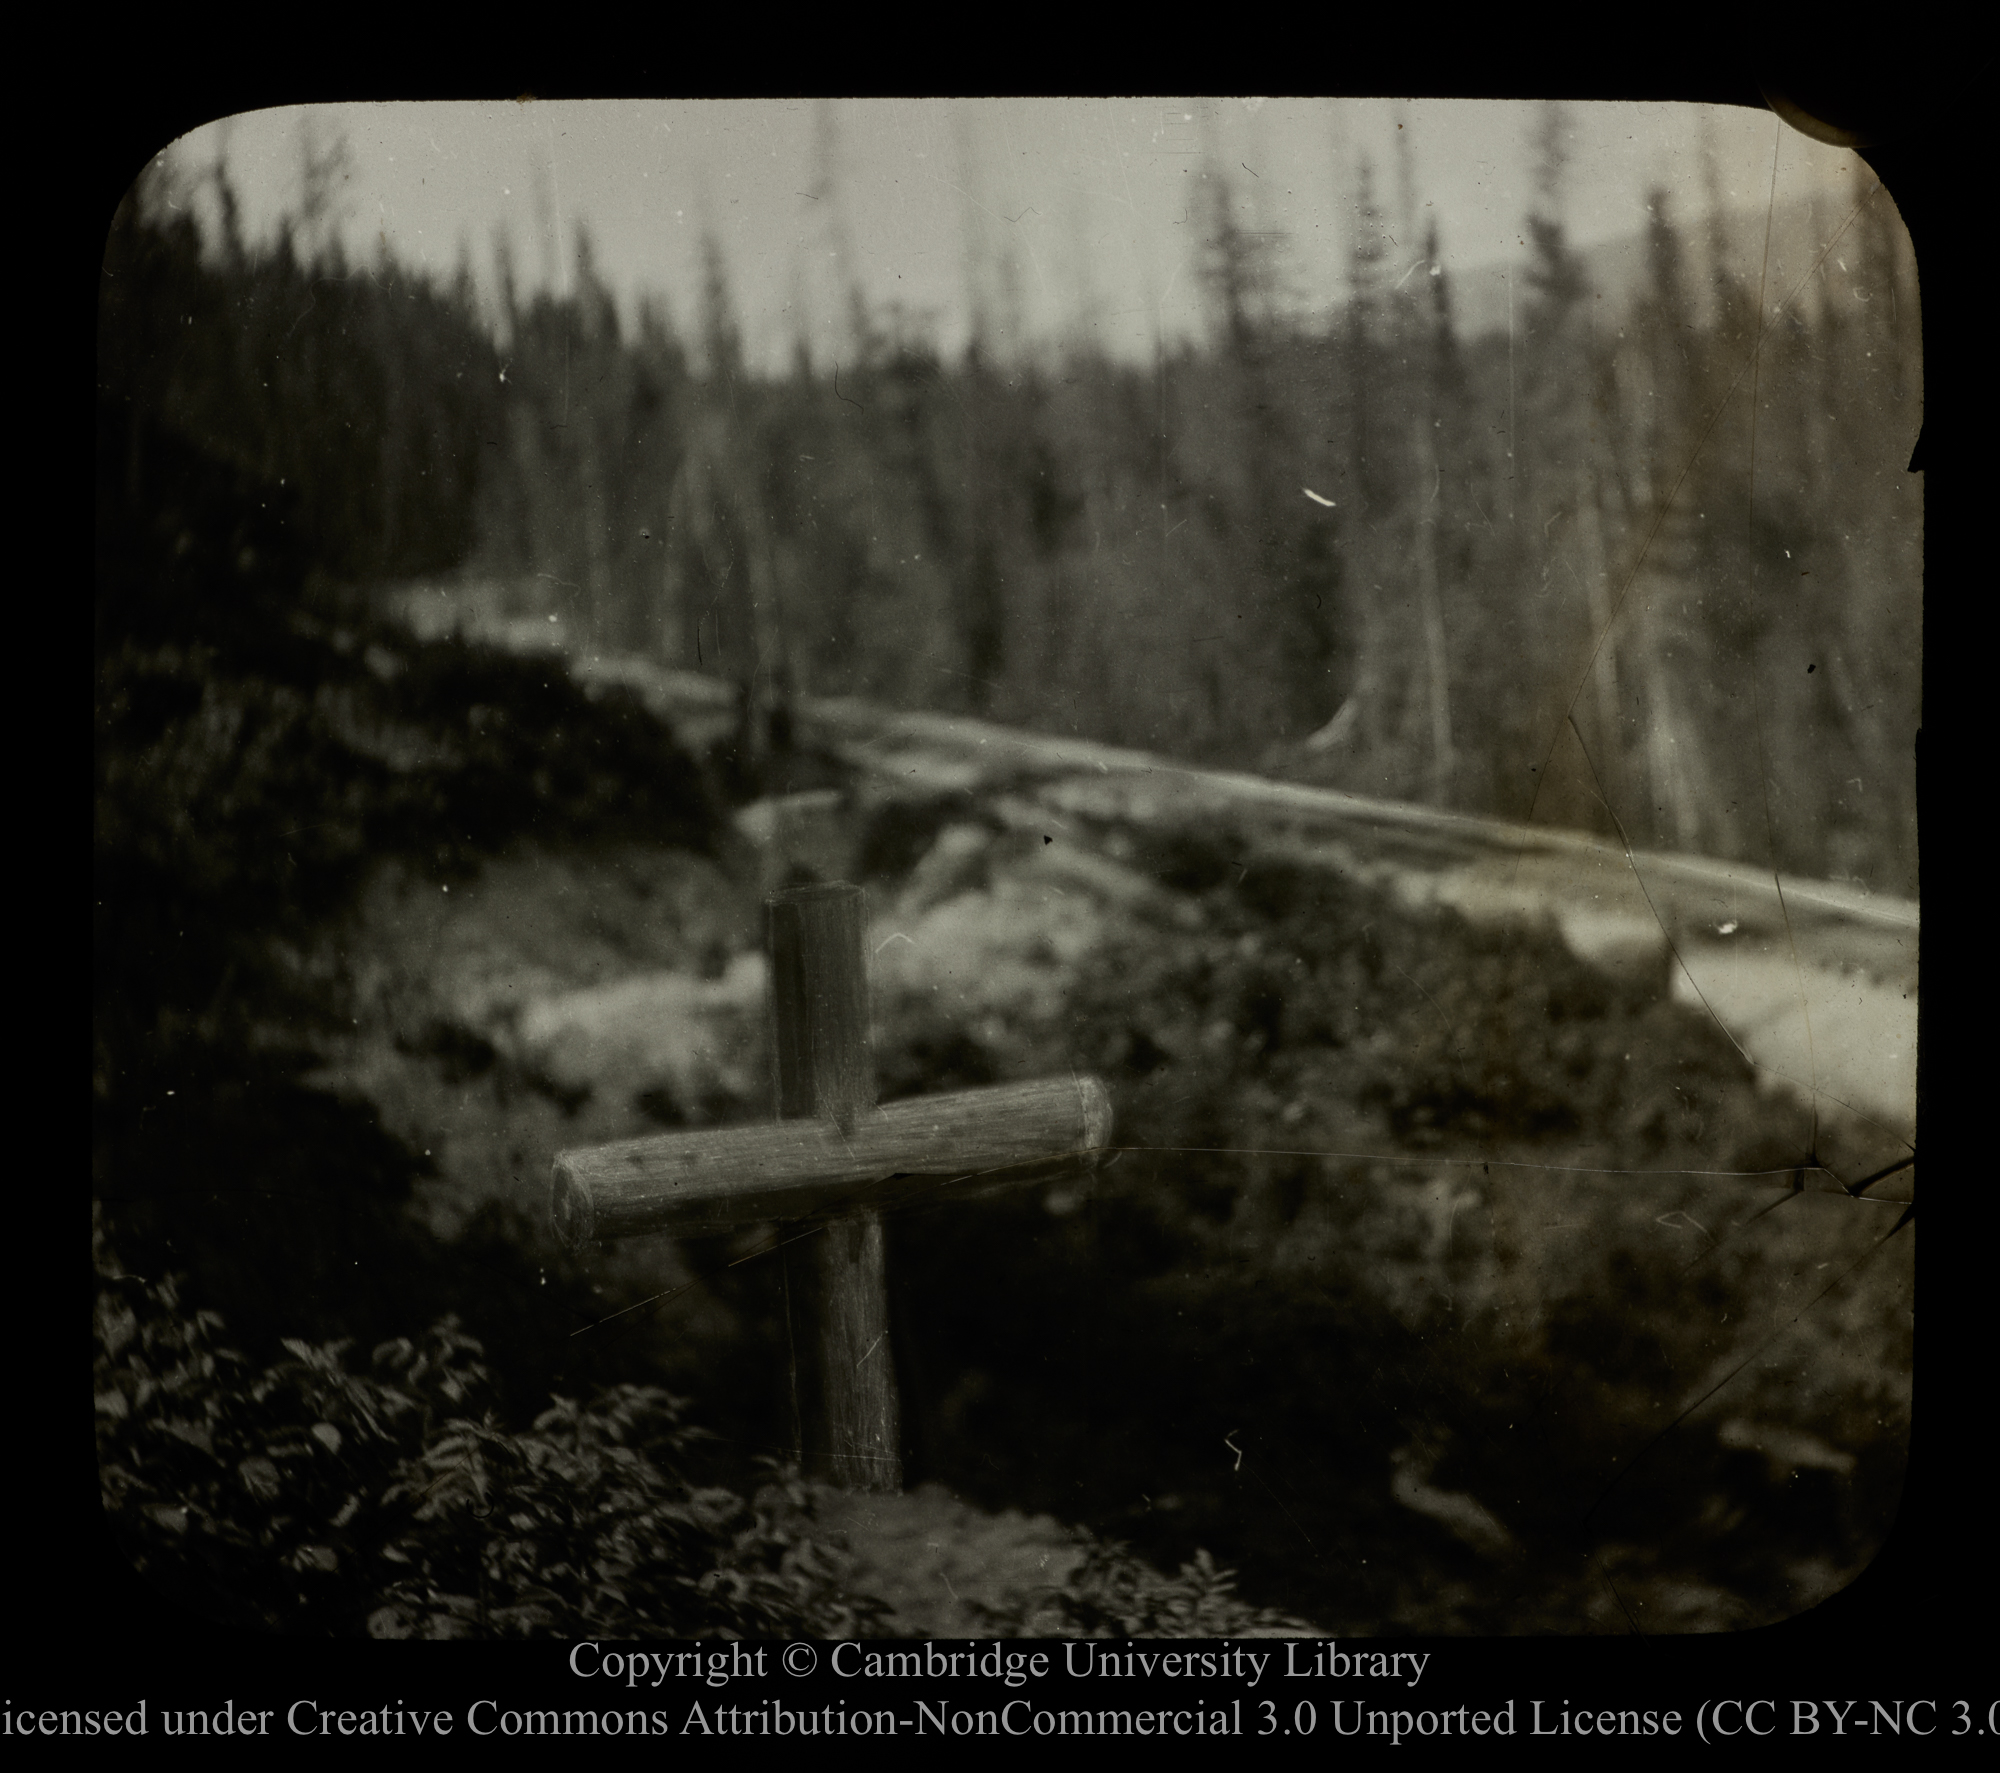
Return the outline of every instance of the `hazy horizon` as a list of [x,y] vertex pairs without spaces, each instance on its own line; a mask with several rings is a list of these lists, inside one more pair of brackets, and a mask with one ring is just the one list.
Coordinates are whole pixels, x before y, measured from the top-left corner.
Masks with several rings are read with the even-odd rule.
[[[768,371],[787,366],[801,336],[822,365],[840,354],[846,284],[858,285],[872,313],[957,355],[971,335],[976,298],[987,338],[1004,351],[1086,340],[1127,361],[1207,331],[1197,261],[1212,215],[1207,182],[1217,168],[1229,179],[1238,225],[1276,242],[1280,288],[1298,312],[1326,312],[1342,298],[1363,160],[1389,243],[1391,280],[1418,268],[1427,227],[1437,226],[1440,266],[1466,288],[1526,254],[1526,215],[1535,202],[1537,104],[1528,101],[1164,100],[599,101],[329,105],[254,112],[203,126],[162,151],[186,198],[207,207],[204,174],[225,164],[253,239],[304,208],[306,149],[342,159],[317,226],[365,265],[384,247],[397,261],[447,277],[464,261],[488,301],[496,293],[495,248],[505,238],[522,291],[569,289],[580,226],[628,325],[648,298],[660,301],[683,337],[698,321],[702,233],[714,229],[750,364]],[[1682,225],[1700,221],[1714,201],[1735,214],[1775,203],[1800,214],[1814,198],[1837,227],[1858,161],[1793,131],[1770,113],[1710,105],[1569,103],[1557,207],[1574,245],[1585,250],[1639,234],[1652,188],[1666,188]]]

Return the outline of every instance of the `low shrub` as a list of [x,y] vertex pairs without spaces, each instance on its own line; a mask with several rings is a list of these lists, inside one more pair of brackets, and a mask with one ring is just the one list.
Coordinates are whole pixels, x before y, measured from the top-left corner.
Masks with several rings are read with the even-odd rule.
[[1061,1587],[1044,1590],[1007,1609],[978,1608],[985,1626],[993,1636],[1037,1638],[1232,1638],[1255,1634],[1315,1636],[1315,1629],[1271,1609],[1252,1606],[1235,1593],[1235,1572],[1218,1567],[1207,1551],[1200,1551],[1172,1577],[1152,1567],[1115,1541],[1093,1541],[1082,1562]]
[[815,1534],[810,1491],[778,1466],[752,1496],[690,1481],[682,1467],[701,1439],[681,1400],[653,1386],[614,1385],[585,1402],[558,1398],[523,1431],[496,1418],[480,1344],[447,1319],[419,1339],[393,1338],[358,1358],[347,1343],[286,1342],[286,1358],[259,1368],[226,1344],[219,1314],[185,1306],[175,1281],[126,1275],[98,1237],[94,1396],[102,1499],[132,1566],[181,1604],[226,1624],[253,1630],[407,1638],[854,1636],[881,1618],[883,1604],[843,1588],[841,1550]]

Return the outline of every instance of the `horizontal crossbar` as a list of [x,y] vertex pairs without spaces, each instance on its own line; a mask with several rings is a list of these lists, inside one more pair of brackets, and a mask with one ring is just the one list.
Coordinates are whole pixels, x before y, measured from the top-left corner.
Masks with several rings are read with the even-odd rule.
[[895,1207],[921,1199],[959,1198],[1051,1179],[1093,1166],[1110,1141],[1113,1111],[1104,1085],[1092,1077],[1064,1077],[900,1101],[865,1111],[845,1133],[832,1118],[783,1120],[749,1126],[650,1136],[559,1153],[554,1164],[552,1216],[557,1235],[568,1247],[659,1232],[702,1233],[769,1221],[822,1219]]

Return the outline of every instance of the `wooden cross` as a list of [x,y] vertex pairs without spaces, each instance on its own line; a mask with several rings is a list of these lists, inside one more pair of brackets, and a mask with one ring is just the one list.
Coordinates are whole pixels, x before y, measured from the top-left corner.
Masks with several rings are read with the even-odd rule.
[[818,1223],[817,1234],[787,1246],[787,1302],[802,1296],[816,1327],[813,1352],[799,1367],[799,1447],[807,1474],[851,1491],[893,1492],[901,1489],[900,1412],[890,1348],[882,1212],[905,1202],[963,1197],[1058,1178],[1094,1166],[1109,1142],[1112,1120],[1109,1094],[1096,1078],[1072,1076],[876,1105],[861,888],[839,883],[788,889],[767,901],[777,1122],[638,1138],[557,1155],[551,1217],[566,1246],[657,1232],[697,1234],[774,1221]]

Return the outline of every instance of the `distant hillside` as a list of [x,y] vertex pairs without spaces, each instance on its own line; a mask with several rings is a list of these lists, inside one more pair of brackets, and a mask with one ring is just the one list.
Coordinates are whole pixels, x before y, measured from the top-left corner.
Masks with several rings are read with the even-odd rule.
[[[1765,267],[1766,213],[1762,208],[1735,210],[1725,218],[1726,264],[1732,275],[1754,287],[1762,275],[1775,301],[1788,294],[1810,270],[1853,206],[1840,196],[1818,196],[1781,203],[1769,215],[1769,264]],[[1521,303],[1524,260],[1497,262],[1454,273],[1451,295],[1461,338],[1508,332],[1511,302]],[[1615,321],[1627,313],[1646,282],[1646,241],[1642,231],[1578,250],[1599,319]],[[1707,297],[1710,278],[1706,219],[1694,203],[1679,203],[1673,217],[1683,243],[1688,291],[1695,301],[1697,322],[1706,326],[1711,316]],[[1837,269],[1838,247],[1831,267]]]

